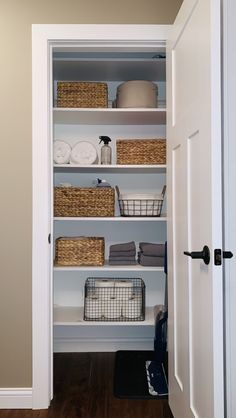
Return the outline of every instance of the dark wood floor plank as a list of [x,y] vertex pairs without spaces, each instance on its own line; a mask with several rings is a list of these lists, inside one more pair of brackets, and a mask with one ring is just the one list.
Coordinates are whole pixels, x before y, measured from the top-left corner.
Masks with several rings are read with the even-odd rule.
[[[55,356],[54,371],[54,389],[55,393],[51,408],[51,409],[55,410],[55,414],[59,417],[83,418],[87,418],[87,414],[90,388],[91,382],[90,383],[91,369],[91,355],[88,353],[77,353],[67,353],[65,354],[56,354]],[[52,414],[52,418],[56,415]]]
[[113,392],[114,367],[115,353],[58,353],[54,355],[54,398],[49,409],[37,411],[25,410],[0,410],[0,418],[173,418],[166,399],[160,400],[143,400],[119,399],[114,397]]
[[113,363],[114,359],[111,353],[95,353],[92,355],[91,380],[91,387],[89,395],[89,400],[88,417],[100,418],[101,417],[105,418],[109,418],[109,389],[110,381],[113,376]]

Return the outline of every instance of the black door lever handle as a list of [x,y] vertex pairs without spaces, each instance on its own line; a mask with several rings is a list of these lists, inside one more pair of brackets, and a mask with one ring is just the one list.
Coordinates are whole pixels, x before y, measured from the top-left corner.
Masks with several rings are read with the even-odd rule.
[[184,251],[184,254],[191,257],[193,259],[201,259],[205,262],[204,263],[208,265],[210,261],[210,251],[208,247],[209,246],[204,246],[202,251],[198,251],[192,252]]
[[229,259],[233,257],[233,253],[230,251],[223,251],[223,258],[228,258]]

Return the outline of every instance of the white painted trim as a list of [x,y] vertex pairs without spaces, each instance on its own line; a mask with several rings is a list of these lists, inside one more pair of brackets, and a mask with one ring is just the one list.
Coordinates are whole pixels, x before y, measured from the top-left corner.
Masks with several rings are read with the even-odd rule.
[[47,241],[50,230],[50,200],[49,187],[50,183],[49,148],[49,118],[48,99],[49,95],[48,46],[47,40],[37,31],[33,28],[32,33],[32,127],[32,135],[33,189],[32,193],[33,199],[32,252],[33,256],[32,263],[32,275],[33,279],[32,286],[32,340],[33,351],[32,356],[33,360],[32,369],[33,375],[32,379],[33,383],[33,408],[38,409],[46,408],[49,406],[51,397],[51,374],[50,370],[51,352],[51,331],[52,325],[50,303],[51,298],[50,273],[50,249]]
[[94,24],[37,24],[32,25],[34,35],[37,35],[42,41],[51,42],[55,45],[66,46],[68,47],[68,42],[71,42],[75,49],[79,44],[82,48],[90,46],[93,47],[98,47],[100,43],[103,43],[104,48],[123,48],[124,44],[132,46],[139,48],[143,45],[144,48],[156,46],[156,45],[162,43],[165,47],[165,42],[168,37],[171,25],[134,25],[112,24],[113,25]]
[[1,388],[0,391],[0,409],[31,409],[32,407],[32,388]]
[[32,289],[33,365],[33,409],[41,409],[49,406],[52,395],[52,283],[52,267],[50,261],[51,251],[47,241],[52,226],[50,212],[52,206],[50,200],[50,190],[52,178],[52,168],[50,164],[50,139],[51,133],[50,124],[51,110],[49,105],[50,99],[50,56],[51,46],[81,48],[98,48],[108,50],[115,47],[117,51],[124,49],[129,50],[141,49],[145,50],[152,49],[156,46],[164,46],[170,30],[170,25],[59,25],[49,25],[32,25],[32,123],[33,153],[32,157],[33,165],[33,225],[32,250],[33,254],[32,265],[32,276],[33,280]]
[[120,350],[153,350],[153,338],[133,338],[117,339],[113,338],[105,339],[100,339],[70,338],[66,338],[54,337],[54,353],[61,352],[114,352]]
[[[221,118],[222,114],[221,97],[222,93],[221,74],[221,9],[220,0],[211,0],[210,4],[211,10],[211,67],[213,70],[211,73],[211,133],[214,143],[214,152],[212,156],[211,167],[213,181],[211,189],[212,196],[211,200],[218,209],[212,211],[211,229],[212,231],[212,241],[216,248],[221,248],[223,244],[223,221],[218,217],[223,214],[222,203],[223,199],[222,176],[223,169],[222,164],[222,133]],[[212,265],[212,271],[214,283],[212,296],[213,300],[213,359],[214,381],[214,418],[222,418],[224,415],[224,364],[223,360],[224,356],[224,347],[223,334],[224,330],[223,315],[223,267]],[[218,175],[219,171],[221,174],[220,178]]]
[[225,418],[234,418],[236,415],[236,360],[235,356],[236,346],[235,321],[236,307],[235,303],[236,297],[236,283],[235,279],[236,267],[236,242],[235,237],[236,227],[235,212],[236,208],[235,189],[236,168],[235,163],[236,142],[235,141],[235,110],[236,106],[235,102],[236,90],[235,73],[236,69],[235,42],[236,31],[235,22],[236,4],[234,0],[223,0],[223,61],[224,83],[223,82],[224,94],[223,100],[224,106],[224,203],[224,227],[225,231],[224,238],[224,250],[230,250],[234,253],[234,258],[230,260],[225,260],[224,264],[225,316],[225,373],[226,407]]

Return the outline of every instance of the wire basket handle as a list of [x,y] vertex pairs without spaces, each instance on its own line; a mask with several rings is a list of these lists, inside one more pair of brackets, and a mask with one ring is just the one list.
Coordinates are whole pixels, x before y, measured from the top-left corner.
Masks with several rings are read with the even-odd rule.
[[161,194],[163,198],[163,200],[166,192],[166,185],[164,185],[162,190]]
[[120,199],[120,191],[118,186],[116,184],[115,188],[117,193],[118,199]]

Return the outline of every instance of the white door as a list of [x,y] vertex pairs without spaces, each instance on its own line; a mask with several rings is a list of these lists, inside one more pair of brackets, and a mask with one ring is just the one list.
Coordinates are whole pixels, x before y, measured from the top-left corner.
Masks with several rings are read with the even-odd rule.
[[[168,141],[168,160],[169,164],[168,175],[168,245],[169,267],[168,273],[169,293],[169,401],[175,418],[224,418],[223,387],[223,326],[222,303],[222,266],[214,265],[214,249],[222,249],[221,172],[221,111],[220,46],[220,0],[185,0],[177,17],[168,46],[168,66],[167,77],[169,110],[167,135]],[[210,251],[210,261],[207,265],[203,259],[193,259],[183,252],[199,252],[207,245]]]

